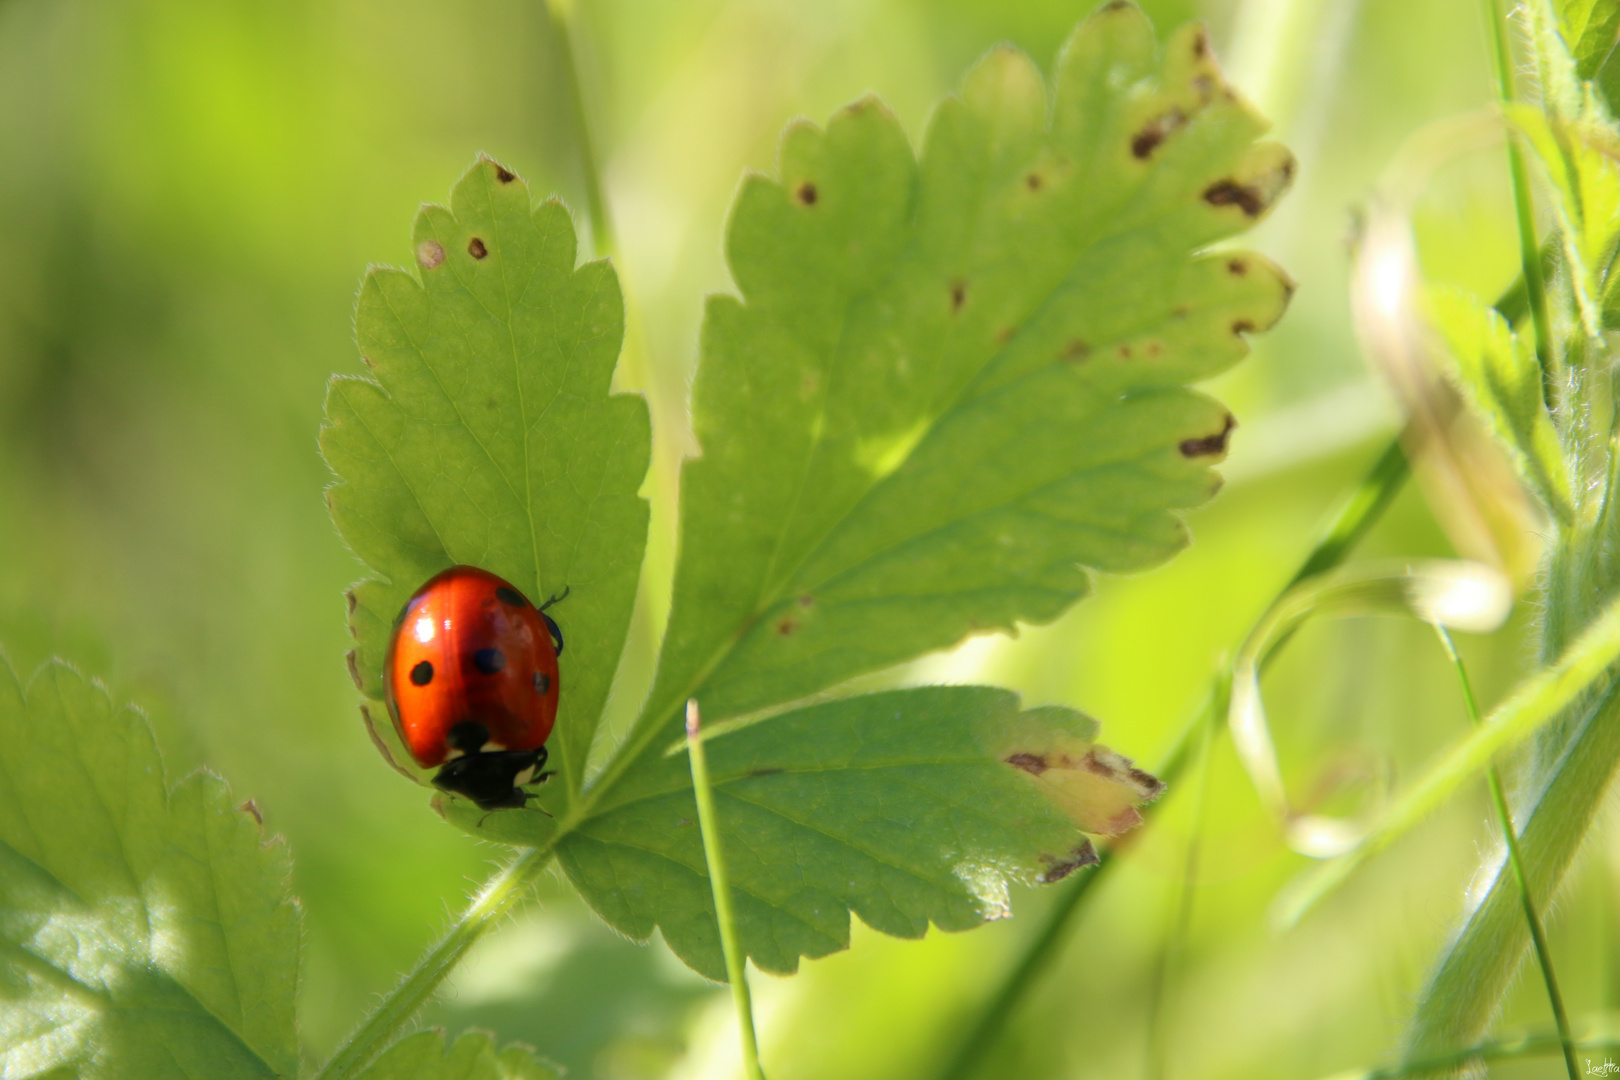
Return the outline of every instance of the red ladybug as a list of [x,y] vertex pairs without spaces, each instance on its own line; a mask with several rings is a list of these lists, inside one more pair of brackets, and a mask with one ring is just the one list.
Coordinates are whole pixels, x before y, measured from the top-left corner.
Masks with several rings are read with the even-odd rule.
[[548,757],[544,744],[554,726],[559,694],[558,656],[563,650],[562,632],[544,610],[562,597],[553,597],[538,608],[503,578],[473,566],[455,566],[429,579],[404,606],[392,631],[385,676],[387,702],[397,730],[417,762],[426,768],[442,765],[432,781],[440,789],[467,797],[484,810],[524,806],[529,795],[521,787],[536,780]]

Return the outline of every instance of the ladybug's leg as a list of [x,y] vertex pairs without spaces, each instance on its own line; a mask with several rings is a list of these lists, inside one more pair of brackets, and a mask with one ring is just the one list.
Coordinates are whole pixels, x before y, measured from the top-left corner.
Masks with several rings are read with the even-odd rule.
[[548,626],[554,645],[556,654],[560,656],[564,647],[563,636],[558,624],[541,608],[540,613]]
[[552,605],[561,601],[567,598],[571,591],[571,586],[566,586],[561,594],[554,594],[547,599],[544,603],[538,605],[538,610],[543,612]]

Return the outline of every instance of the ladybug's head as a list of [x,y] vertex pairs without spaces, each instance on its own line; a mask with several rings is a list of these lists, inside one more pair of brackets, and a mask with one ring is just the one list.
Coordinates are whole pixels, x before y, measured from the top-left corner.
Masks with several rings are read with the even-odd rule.
[[540,772],[548,756],[544,747],[518,751],[488,749],[488,733],[482,724],[466,720],[453,728],[447,741],[459,753],[444,764],[433,779],[434,785],[445,791],[468,798],[483,810],[524,807],[530,795],[521,787],[544,777]]

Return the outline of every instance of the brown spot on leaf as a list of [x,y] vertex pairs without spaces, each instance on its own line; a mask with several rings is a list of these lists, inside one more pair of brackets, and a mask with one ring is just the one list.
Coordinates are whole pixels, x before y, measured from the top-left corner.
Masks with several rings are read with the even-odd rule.
[[1045,772],[1049,767],[1049,763],[1044,755],[1025,752],[1017,752],[1007,756],[1004,760],[1008,764],[1037,776]]
[[791,618],[784,618],[777,623],[776,628],[778,635],[786,637],[791,635],[795,632],[797,625],[795,621]]
[[1144,351],[1149,358],[1156,358],[1162,354],[1164,347],[1162,342],[1156,339],[1147,342]]
[[1222,179],[1209,186],[1203,193],[1204,200],[1212,206],[1219,207],[1234,205],[1239,207],[1243,213],[1252,218],[1256,218],[1267,208],[1261,190],[1253,185],[1243,185],[1232,179]]
[[1130,763],[1128,770],[1128,777],[1144,792],[1144,798],[1150,800],[1158,798],[1166,789],[1167,785],[1161,780],[1144,770]]
[[1235,335],[1253,332],[1256,328],[1254,323],[1250,320],[1246,319],[1239,319],[1232,322],[1231,327],[1231,332]]
[[1111,0],[1098,10],[1100,14],[1110,14],[1130,9],[1133,6],[1130,0]]
[[237,811],[249,814],[258,824],[262,826],[264,822],[262,813],[254,800],[250,798],[237,807]]
[[419,264],[423,269],[431,270],[442,264],[445,258],[445,251],[442,245],[436,240],[427,240],[420,243],[416,249],[416,257]]
[[1188,118],[1183,110],[1174,107],[1166,112],[1150,120],[1133,138],[1131,144],[1132,154],[1139,160],[1146,160],[1173,133],[1186,125]]
[[1184,320],[1190,313],[1190,308],[1186,305],[1177,305],[1170,313],[1172,318],[1178,320]]
[[1184,457],[1191,458],[1221,454],[1225,452],[1229,434],[1236,426],[1235,420],[1229,413],[1224,419],[1222,429],[1217,433],[1208,436],[1183,440],[1179,445],[1179,450]]
[[1104,760],[1099,755],[1094,747],[1086,755],[1082,763],[1089,771],[1107,778],[1114,778],[1116,771],[1112,764]]
[[776,767],[767,767],[751,770],[747,775],[750,777],[762,777],[780,774],[786,771],[782,768]]
[[1246,275],[1248,271],[1248,266],[1247,262],[1241,259],[1234,258],[1228,261],[1227,268],[1232,275],[1241,277]]
[[1045,183],[1039,173],[1031,172],[1026,177],[1025,181],[1027,188],[1031,191],[1039,191]]
[[1100,858],[1088,838],[1067,855],[1062,858],[1043,853],[1039,858],[1048,868],[1036,878],[1040,884],[1050,884],[1062,880],[1080,868],[1100,863]]
[[1133,354],[1132,345],[1125,343],[1118,346],[1116,350],[1118,356],[1122,359],[1127,360],[1132,358]]
[[357,596],[353,589],[349,589],[344,593],[346,602],[348,616],[352,619],[357,610],[358,604]]
[[515,174],[497,164],[495,167],[497,180],[503,184],[508,184],[516,179]]
[[1080,361],[1089,356],[1091,349],[1088,343],[1081,339],[1075,338],[1070,340],[1065,344],[1062,355],[1066,359],[1072,361]]
[[1006,326],[997,331],[994,339],[1001,344],[1005,344],[1011,340],[1015,335],[1017,331],[1016,327],[1010,326]]
[[967,292],[966,281],[958,280],[951,283],[950,289],[951,309],[953,314],[959,313],[965,304]]
[[801,608],[808,609],[814,606],[816,600],[814,596],[806,593],[799,598],[798,603]]
[[1193,37],[1192,48],[1194,57],[1201,60],[1209,55],[1209,42],[1206,28],[1200,27]]
[[477,237],[473,237],[468,246],[468,252],[475,260],[481,260],[487,256],[488,252],[487,248],[483,241]]
[[816,185],[809,181],[803,181],[794,192],[794,197],[800,204],[808,207],[816,205],[819,195]]
[[349,649],[345,656],[347,668],[354,684],[358,690],[364,691],[364,682],[358,667],[358,649]]

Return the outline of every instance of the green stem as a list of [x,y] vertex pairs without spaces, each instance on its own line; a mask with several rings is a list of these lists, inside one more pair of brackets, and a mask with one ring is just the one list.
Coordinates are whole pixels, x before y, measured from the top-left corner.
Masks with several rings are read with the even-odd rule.
[[764,1080],[759,1060],[757,1040],[745,967],[745,956],[737,939],[736,926],[716,810],[706,760],[706,750],[700,734],[701,721],[696,699],[687,701],[686,729],[688,754],[700,826],[725,964],[737,1015],[745,1072],[753,1080]]
[[615,250],[615,242],[586,110],[582,84],[579,74],[573,46],[574,35],[571,0],[546,0],[564,76],[569,88],[570,101],[595,255],[599,257],[610,255]]
[[[1044,921],[988,1001],[973,1026],[940,1074],[941,1080],[966,1080],[998,1038],[1015,1008],[1056,956],[1071,922],[1086,896],[1117,859],[1111,849],[1104,849],[1091,872],[1080,874],[1055,900]],[[1266,607],[1266,612],[1302,580],[1338,566],[1381,517],[1403,485],[1411,470],[1402,446],[1403,433],[1392,440],[1334,517],[1296,573]],[[1155,774],[1172,785],[1189,763],[1199,732],[1208,725],[1213,732],[1224,719],[1231,672],[1223,670],[1217,677],[1212,691],[1172,744]],[[1284,638],[1261,663],[1266,663],[1282,649]],[[1152,821],[1152,807],[1146,816]]]
[[[1527,925],[1533,941],[1561,1042],[1570,1080],[1578,1080],[1579,1074],[1570,1025],[1556,977],[1542,921],[1536,909],[1521,858],[1518,839],[1509,806],[1504,794],[1497,766],[1493,762],[1487,770],[1488,784],[1507,848],[1508,856],[1519,889]],[[1448,658],[1458,673],[1467,712],[1473,727],[1479,727],[1482,721],[1472,686],[1464,665],[1447,630],[1437,622],[1434,626]]]
[[526,850],[489,882],[448,932],[336,1051],[316,1075],[315,1080],[349,1080],[374,1059],[401,1028],[408,1023],[479,938],[505,915],[551,861],[550,848]]
[[[1537,240],[1528,170],[1519,147],[1510,132],[1507,138],[1507,152],[1515,209],[1522,271],[1535,336],[1537,356],[1542,375],[1544,397],[1550,410],[1556,403],[1551,330],[1539,244]],[[1492,47],[1499,103],[1506,107],[1515,101],[1513,60],[1502,0],[1483,0]]]
[[[1165,1011],[1176,964],[1190,935],[1195,885],[1197,877],[1207,799],[1212,747],[1218,715],[1225,713],[1224,709],[1205,710],[1196,752],[1198,765],[1195,782],[1193,810],[1182,874],[1150,989],[1148,1012],[1146,1057],[1148,1080],[1161,1080],[1167,1074],[1166,1041],[1162,1036]],[[1218,699],[1225,696],[1217,691]]]
[[[1353,1080],[1398,1080],[1444,1072],[1475,1062],[1502,1061],[1542,1056],[1558,1052],[1565,1044],[1559,1036],[1528,1036],[1519,1039],[1485,1042],[1468,1048],[1384,1068],[1375,1069],[1355,1076]],[[1604,1052],[1620,1050],[1620,1040],[1610,1038],[1580,1041],[1573,1044],[1574,1050]]]

